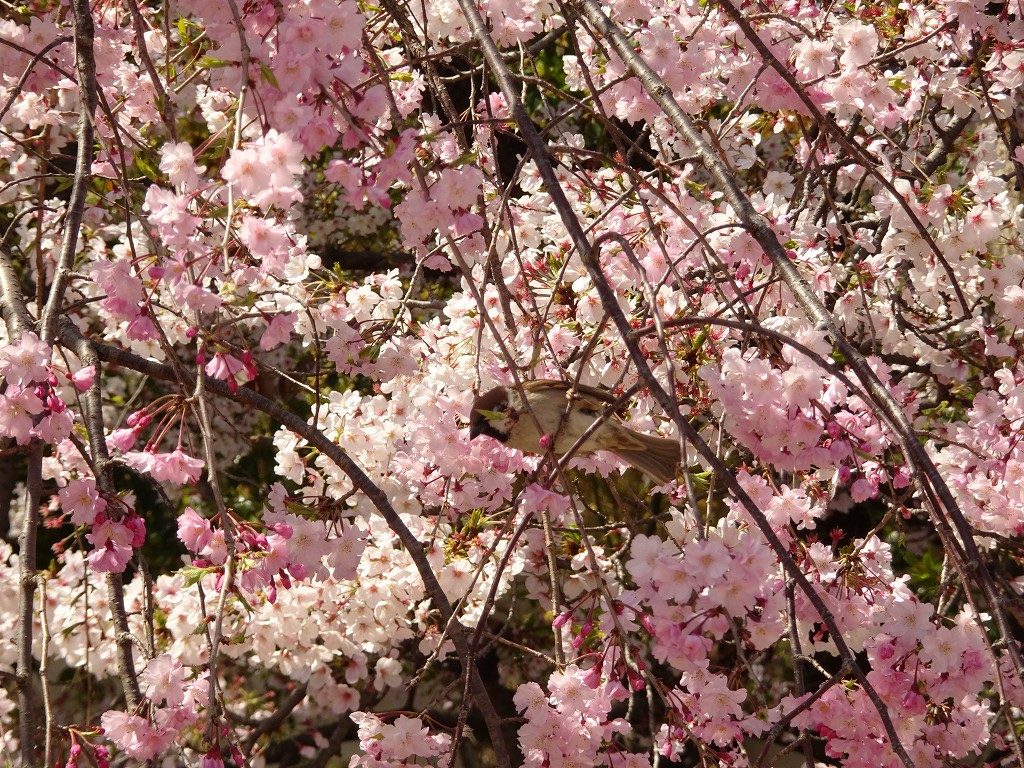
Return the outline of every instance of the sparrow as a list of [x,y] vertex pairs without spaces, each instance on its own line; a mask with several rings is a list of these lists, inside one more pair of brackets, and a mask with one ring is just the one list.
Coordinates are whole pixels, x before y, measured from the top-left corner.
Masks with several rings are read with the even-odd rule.
[[[498,386],[478,396],[473,404],[470,419],[470,439],[485,435],[526,453],[543,454],[546,450],[541,440],[542,436],[555,441],[551,448],[556,456],[563,456],[617,398],[603,390],[558,380],[532,380],[523,383],[526,405],[515,387]],[[575,454],[585,455],[602,449],[611,452],[630,465],[644,472],[660,486],[674,480],[681,458],[680,446],[676,441],[641,433],[624,426],[616,416],[610,416],[584,441]]]

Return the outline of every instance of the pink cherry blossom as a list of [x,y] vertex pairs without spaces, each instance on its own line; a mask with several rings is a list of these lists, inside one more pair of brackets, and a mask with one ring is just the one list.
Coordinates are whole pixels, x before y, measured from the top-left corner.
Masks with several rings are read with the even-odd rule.
[[202,551],[208,544],[212,535],[212,531],[209,521],[201,516],[191,507],[186,507],[178,519],[178,537],[189,550],[197,553]]
[[58,492],[63,510],[71,515],[71,520],[74,525],[92,525],[97,515],[103,513],[107,507],[107,501],[100,497],[93,478],[72,479],[66,487]]
[[95,365],[90,365],[82,368],[72,375],[72,380],[76,388],[80,391],[86,391],[93,386],[96,374],[96,369]]
[[166,654],[161,654],[148,662],[145,669],[140,676],[140,680],[146,687],[146,697],[158,704],[164,703],[168,706],[175,707],[182,703],[184,696],[184,677],[185,671],[181,663]]
[[0,373],[12,387],[23,388],[32,383],[45,380],[48,374],[48,365],[51,353],[50,347],[41,341],[35,332],[29,331],[21,335],[16,343],[9,344],[0,349]]
[[178,448],[169,453],[157,453],[129,451],[124,454],[124,459],[132,466],[140,471],[151,474],[157,481],[177,484],[196,483],[202,473],[205,463],[201,460],[190,457]]
[[167,747],[176,734],[168,729],[153,728],[146,719],[139,716],[112,710],[103,713],[101,721],[107,736],[130,756],[138,760],[149,760],[161,754]]
[[169,181],[174,185],[188,191],[196,189],[199,184],[199,174],[205,170],[205,166],[199,166],[195,163],[191,146],[183,142],[168,142],[161,149],[160,170],[167,175]]
[[125,524],[108,520],[95,524],[91,533],[87,534],[86,538],[94,547],[93,551],[89,553],[88,560],[93,569],[100,572],[108,572],[119,573],[123,571],[134,553],[135,532]]
[[43,403],[37,395],[31,390],[22,390],[12,386],[5,394],[0,394],[0,435],[14,438],[19,445],[28,444],[33,428],[33,416],[42,413],[44,409]]

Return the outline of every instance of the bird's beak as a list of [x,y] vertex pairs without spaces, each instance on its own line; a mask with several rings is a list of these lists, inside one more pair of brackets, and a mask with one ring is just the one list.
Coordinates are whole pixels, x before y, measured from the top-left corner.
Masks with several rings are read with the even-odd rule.
[[483,434],[486,427],[486,421],[481,419],[481,420],[474,423],[470,425],[470,438],[471,440]]

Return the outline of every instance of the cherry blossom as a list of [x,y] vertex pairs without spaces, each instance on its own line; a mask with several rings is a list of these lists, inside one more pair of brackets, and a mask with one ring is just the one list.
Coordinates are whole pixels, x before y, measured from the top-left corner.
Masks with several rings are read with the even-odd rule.
[[4,377],[11,386],[22,388],[35,382],[44,381],[49,373],[47,369],[51,352],[50,348],[32,331],[23,334],[17,342],[9,344],[0,349],[0,376]]

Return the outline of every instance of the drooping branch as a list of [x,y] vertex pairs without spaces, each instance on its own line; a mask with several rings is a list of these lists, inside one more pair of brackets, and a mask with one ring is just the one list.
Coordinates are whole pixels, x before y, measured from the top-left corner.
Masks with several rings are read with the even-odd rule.
[[39,523],[39,508],[42,492],[42,476],[43,442],[34,439],[30,446],[28,460],[26,506],[22,520],[22,529],[19,536],[19,619],[17,639],[17,679],[21,762],[23,766],[36,766],[36,718],[33,691],[33,627],[34,597],[37,582],[35,553]]
[[[740,28],[753,48],[757,50],[766,64],[772,67],[794,92],[819,125],[841,145],[892,197],[895,203],[903,210],[921,238],[928,246],[932,254],[945,271],[965,317],[970,318],[971,308],[957,280],[953,269],[918,215],[886,176],[879,172],[872,157],[827,114],[822,112],[788,68],[772,52],[756,32],[740,10],[728,0],[718,0],[718,4]],[[643,60],[634,53],[634,59]]]
[[2,123],[4,118],[16,99],[20,94],[26,82],[39,62],[45,57],[48,52],[57,47],[71,41],[71,36],[60,36],[49,43],[33,55],[18,81],[10,91],[7,100],[0,109],[0,123]]
[[636,52],[620,28],[605,15],[596,0],[578,0],[578,6],[585,17],[609,42],[634,76],[664,112],[671,124],[693,150],[735,211],[738,219],[765,252],[790,289],[800,307],[817,326],[827,332],[847,363],[870,395],[875,408],[893,427],[905,456],[925,479],[940,503],[930,504],[931,517],[948,551],[955,552],[960,548],[949,530],[951,524],[957,531],[964,556],[955,558],[962,577],[967,581],[976,581],[993,612],[1018,677],[1024,680],[1024,663],[990,573],[979,552],[970,525],[899,403],[874,372],[864,356],[843,334],[833,318],[803,277],[763,216],[757,212],[731,172],[708,144],[689,116],[677,103],[667,85]]
[[[204,385],[207,392],[258,410],[307,441],[311,446],[333,461],[351,480],[355,489],[367,497],[397,536],[409,554],[420,575],[427,593],[447,626],[461,663],[466,666],[472,664],[469,641],[462,623],[452,619],[453,611],[451,604],[436,578],[421,543],[405,524],[384,493],[342,449],[309,423],[271,400],[246,387],[240,387],[234,392],[221,380],[204,377]],[[162,381],[194,387],[194,382],[181,382],[178,373],[172,367],[143,358],[130,352],[94,342],[93,346],[100,359],[109,364],[123,367]],[[474,668],[472,686],[474,699],[485,721],[499,767],[511,768],[511,760],[501,727],[501,722],[482,677]]]
[[806,596],[827,629],[840,657],[852,672],[875,707],[893,749],[907,768],[912,768],[914,764],[899,738],[886,706],[863,670],[857,663],[855,655],[843,636],[840,626],[820,595],[796,563],[762,511],[742,487],[732,472],[687,420],[680,416],[675,399],[662,385],[655,375],[632,333],[632,328],[617,300],[615,293],[605,278],[596,254],[592,251],[584,256],[584,262],[599,294],[603,305],[618,329],[641,378],[653,396],[667,413],[676,415],[675,422],[684,440],[692,445],[748,513],[779,560],[786,573]]
[[[106,435],[103,422],[101,389],[102,373],[102,363],[91,342],[82,335],[75,324],[66,317],[62,317],[58,327],[61,342],[74,352],[84,366],[96,366],[92,384],[84,394],[83,413],[96,475],[97,486],[107,497],[113,497],[115,490],[111,471],[112,465],[106,443]],[[134,710],[142,700],[142,696],[134,664],[132,639],[125,605],[122,575],[115,573],[107,573],[105,578],[112,621],[116,630],[117,665],[125,696],[128,711]]]
[[[830,611],[791,557],[760,510],[715,453],[681,415],[675,399],[666,392],[653,374],[635,340],[630,339],[633,330],[618,304],[617,298],[602,274],[596,255],[555,173],[542,138],[526,111],[513,78],[475,5],[467,0],[460,0],[460,5],[474,38],[480,46],[522,135],[535,161],[546,190],[575,248],[583,259],[606,312],[611,315],[645,384],[662,407],[675,421],[682,434],[700,453],[752,517],[789,574],[807,597],[832,635],[842,657],[853,665],[854,673],[877,711],[894,751],[908,768],[914,764],[901,742],[884,703],[856,662],[852,651],[846,644],[838,625]],[[778,250],[785,254],[767,224],[758,215],[724,167],[719,169],[722,182],[732,182],[732,196],[745,205],[745,212],[752,222],[757,219]],[[700,160],[715,156],[706,143],[701,143]],[[699,134],[686,117],[690,135],[699,138]],[[592,2],[592,9],[600,18],[604,18],[597,3]],[[662,82],[660,87],[662,95],[670,93]],[[796,276],[810,296],[810,291],[796,272]],[[679,115],[686,115],[671,101]]]

